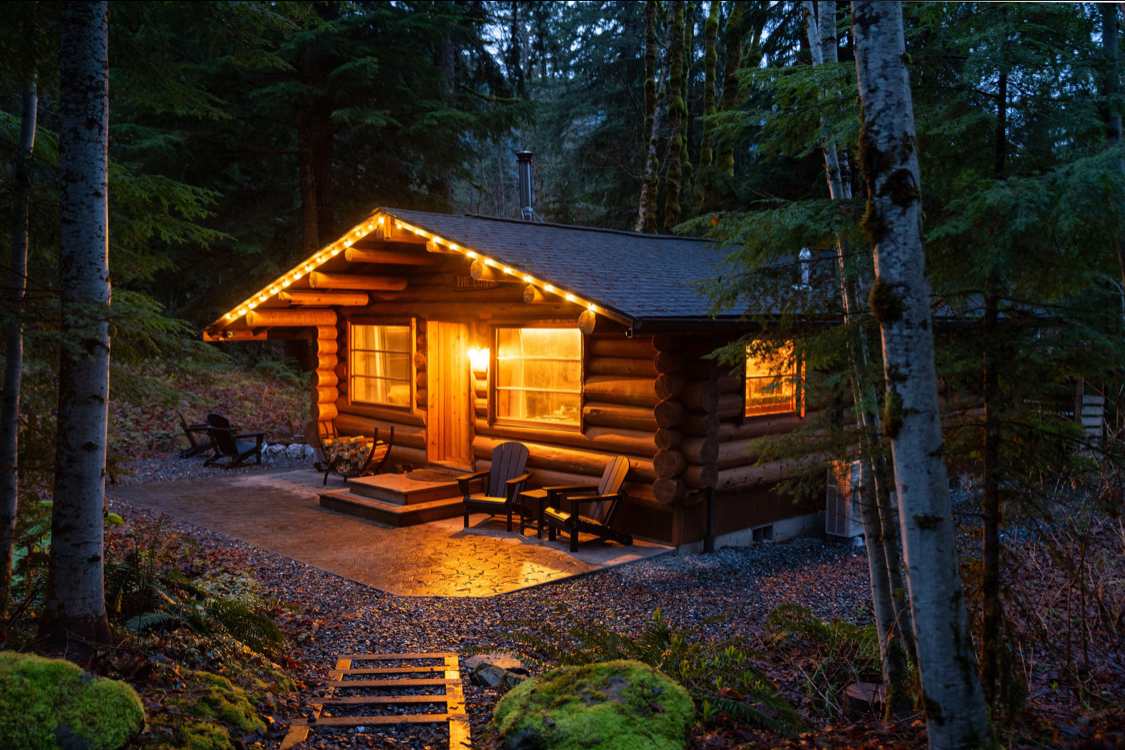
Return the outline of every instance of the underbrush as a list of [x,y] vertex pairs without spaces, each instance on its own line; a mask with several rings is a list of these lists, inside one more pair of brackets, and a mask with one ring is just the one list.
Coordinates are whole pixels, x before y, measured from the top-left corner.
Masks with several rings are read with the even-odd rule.
[[[99,675],[125,680],[138,691],[146,708],[146,730],[134,746],[146,748],[196,748],[212,750],[267,746],[275,715],[295,686],[287,671],[297,665],[287,655],[288,639],[277,623],[289,612],[285,604],[266,595],[238,555],[222,550],[205,549],[186,536],[167,530],[161,522],[107,514],[105,585],[107,609],[115,642],[95,653],[90,668]],[[37,622],[46,594],[46,564],[50,541],[50,503],[25,504],[21,515],[13,610],[4,627],[4,648],[33,651],[37,645]]]

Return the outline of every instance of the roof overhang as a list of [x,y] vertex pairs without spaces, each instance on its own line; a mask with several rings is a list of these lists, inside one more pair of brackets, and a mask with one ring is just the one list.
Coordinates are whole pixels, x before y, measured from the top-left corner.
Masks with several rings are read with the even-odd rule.
[[470,261],[478,261],[488,267],[538,289],[545,295],[557,297],[559,302],[570,303],[582,308],[584,316],[602,316],[630,328],[635,321],[631,316],[560,284],[540,277],[526,269],[511,264],[487,248],[469,246],[453,237],[442,236],[425,226],[398,218],[391,209],[378,208],[336,240],[317,251],[233,307],[206,327],[203,332],[203,340],[213,342],[262,339],[263,334],[250,328],[246,322],[247,314],[303,281],[312,273],[359,241],[373,234],[387,239],[403,233],[425,240],[426,252],[458,254]]

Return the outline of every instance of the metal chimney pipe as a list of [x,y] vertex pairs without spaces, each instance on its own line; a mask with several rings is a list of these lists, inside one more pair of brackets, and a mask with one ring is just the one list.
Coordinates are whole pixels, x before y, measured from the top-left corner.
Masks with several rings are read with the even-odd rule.
[[531,151],[517,151],[518,186],[522,220],[531,221],[535,220],[534,201],[534,192],[532,168],[533,155]]

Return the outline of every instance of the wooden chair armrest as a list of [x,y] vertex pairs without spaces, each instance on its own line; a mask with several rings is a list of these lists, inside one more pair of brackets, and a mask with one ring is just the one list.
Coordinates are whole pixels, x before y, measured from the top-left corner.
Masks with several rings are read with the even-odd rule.
[[581,505],[613,500],[620,499],[622,493],[612,493],[614,494],[585,496],[564,496],[563,499],[569,507],[568,513],[576,514],[580,511]]
[[518,493],[521,491],[522,486],[530,477],[530,473],[526,472],[506,481],[506,496],[509,502],[513,502]]
[[597,485],[575,484],[567,485],[554,485],[542,487],[550,494],[567,494],[585,492],[597,492]]
[[471,493],[471,486],[472,482],[479,480],[483,482],[486,477],[490,474],[490,470],[484,470],[468,474],[462,475],[457,477],[458,490],[466,499]]
[[262,442],[264,438],[266,433],[262,432],[255,433],[248,433],[238,434],[234,435],[235,439],[248,438],[254,438],[258,443]]

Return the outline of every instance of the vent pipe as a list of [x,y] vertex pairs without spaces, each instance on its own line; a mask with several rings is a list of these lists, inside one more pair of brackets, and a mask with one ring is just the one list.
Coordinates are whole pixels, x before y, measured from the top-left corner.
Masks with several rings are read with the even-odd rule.
[[532,166],[533,155],[531,151],[517,151],[518,186],[522,220],[535,221],[534,200],[534,192]]

